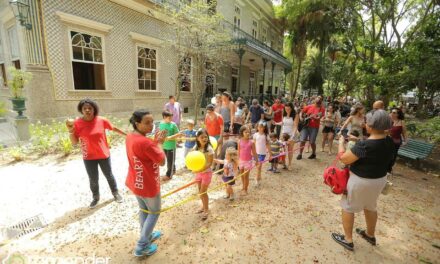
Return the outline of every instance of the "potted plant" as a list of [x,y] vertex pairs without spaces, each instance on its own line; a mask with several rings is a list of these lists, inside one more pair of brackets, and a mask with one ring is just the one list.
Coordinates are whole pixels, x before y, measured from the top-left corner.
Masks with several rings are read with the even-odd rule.
[[9,89],[10,87],[12,97],[10,99],[12,102],[13,108],[18,114],[17,118],[24,118],[23,113],[26,110],[25,105],[25,98],[23,95],[23,91],[25,86],[32,78],[32,74],[24,71],[20,69],[16,69],[15,67],[9,67],[8,70],[11,77],[8,83]]

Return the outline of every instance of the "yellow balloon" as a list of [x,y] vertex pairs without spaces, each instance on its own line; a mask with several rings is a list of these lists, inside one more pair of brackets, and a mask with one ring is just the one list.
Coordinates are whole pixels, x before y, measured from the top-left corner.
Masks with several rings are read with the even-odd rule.
[[202,152],[198,151],[192,151],[188,153],[185,159],[185,163],[188,169],[194,171],[198,171],[202,170],[205,166],[206,161],[205,156]]
[[218,143],[215,137],[211,136],[210,135],[209,139],[212,146],[214,150],[216,150],[218,145]]

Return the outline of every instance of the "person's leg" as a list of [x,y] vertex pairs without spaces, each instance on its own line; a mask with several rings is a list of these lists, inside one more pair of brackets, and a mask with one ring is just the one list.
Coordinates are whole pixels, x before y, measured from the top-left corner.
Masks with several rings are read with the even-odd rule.
[[334,133],[330,132],[328,135],[329,149],[329,154],[332,154],[333,152],[332,148],[333,144],[334,137]]
[[308,158],[315,158],[316,156],[316,140],[319,129],[320,128],[310,128],[309,126],[309,134],[310,144],[312,148],[312,155]]
[[367,226],[366,235],[370,237],[374,237],[375,235],[375,229],[378,217],[377,211],[370,211],[366,209],[364,211],[366,223]]
[[322,146],[321,151],[324,152],[325,148],[326,141],[327,139],[328,133],[322,133],[323,138],[322,139]]
[[[140,216],[140,221],[145,218],[142,227],[141,231],[140,238],[137,244],[137,249],[143,249],[151,244],[151,235],[157,222],[159,218],[159,214],[150,214],[143,212],[146,214],[141,218]],[[139,205],[141,209],[147,210],[151,212],[159,212],[161,209],[161,198],[160,193],[153,198],[146,198],[135,196],[138,200]]]
[[393,155],[392,162],[390,164],[390,168],[389,166],[388,172],[390,173],[392,172],[392,168],[394,167],[395,162],[397,158],[399,147],[400,149],[400,144],[394,144],[395,147]]
[[111,162],[110,157],[106,159],[97,160],[102,171],[106,178],[113,195],[117,194],[118,192],[117,184],[115,180],[113,173],[112,175]]
[[354,240],[352,240],[352,236],[354,221],[354,213],[351,213],[344,210],[342,210],[342,222],[345,236],[345,240],[350,243]]
[[205,214],[208,213],[209,209],[209,198],[207,193],[204,193],[205,192],[207,191],[209,185],[207,185],[201,184],[201,187],[199,193],[203,193],[205,194],[201,194],[200,196],[202,203],[203,210]]
[[100,199],[99,186],[99,180],[98,161],[96,160],[84,160],[85,167],[89,178],[90,189],[91,189],[93,197],[93,200],[98,200]]
[[169,178],[171,178],[173,166],[173,161],[172,163],[173,157],[173,151],[171,150],[164,150],[166,157],[167,168],[166,175]]
[[290,170],[291,168],[291,166],[293,158],[294,141],[292,139],[290,142],[289,140],[288,147],[288,166]]
[[173,157],[172,160],[172,173],[171,178],[176,172],[176,164],[175,159],[176,161],[176,155],[177,149],[173,149],[172,152]]
[[281,125],[276,125],[276,133],[278,140],[280,137],[281,129]]

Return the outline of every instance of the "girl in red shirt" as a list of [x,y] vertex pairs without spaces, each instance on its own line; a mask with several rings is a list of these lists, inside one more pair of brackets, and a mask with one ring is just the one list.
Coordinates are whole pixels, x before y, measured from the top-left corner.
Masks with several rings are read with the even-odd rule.
[[[157,245],[151,242],[161,237],[162,233],[159,231],[153,231],[159,217],[159,213],[161,209],[161,201],[159,171],[159,167],[165,165],[165,156],[161,144],[165,141],[167,130],[157,131],[153,139],[147,138],[146,135],[152,132],[154,122],[153,117],[148,111],[142,110],[138,110],[133,113],[130,121],[135,131],[128,134],[126,138],[126,148],[129,167],[126,181],[126,185],[135,195],[140,208],[140,218],[141,234],[133,254],[138,257],[146,256],[154,254],[157,250]],[[148,213],[145,211],[156,212],[154,213]]]
[[82,117],[75,120],[67,120],[66,125],[70,135],[70,139],[73,145],[80,143],[85,167],[89,177],[90,187],[93,195],[93,199],[89,207],[95,208],[100,198],[99,189],[99,177],[98,166],[100,167],[102,172],[105,176],[115,199],[118,203],[122,202],[122,197],[119,195],[116,182],[112,173],[109,148],[105,132],[107,130],[112,130],[122,135],[127,135],[122,131],[115,127],[106,119],[98,116],[99,110],[97,103],[90,99],[84,99],[79,102],[77,108],[78,112],[82,113]]

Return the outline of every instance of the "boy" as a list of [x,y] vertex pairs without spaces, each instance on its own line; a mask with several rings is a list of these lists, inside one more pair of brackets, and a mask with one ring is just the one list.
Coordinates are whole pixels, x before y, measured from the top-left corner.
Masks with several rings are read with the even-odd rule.
[[196,138],[196,132],[197,132],[194,128],[195,124],[194,120],[190,119],[188,119],[187,122],[187,129],[184,131],[183,132],[185,136],[185,140],[186,138],[185,144],[184,157],[186,157],[189,152],[193,149],[196,143],[195,136]]
[[167,169],[166,176],[161,179],[166,181],[171,179],[173,175],[176,171],[175,163],[176,145],[176,138],[182,136],[176,124],[172,121],[173,115],[170,111],[166,110],[162,112],[163,121],[160,124],[158,129],[167,131],[167,136],[162,146],[166,156],[167,164]]
[[270,143],[270,148],[269,159],[271,164],[271,168],[267,171],[271,171],[274,173],[280,173],[277,168],[279,158],[274,156],[280,155],[283,145],[278,139],[276,133],[271,133],[270,136],[270,140],[269,145]]

